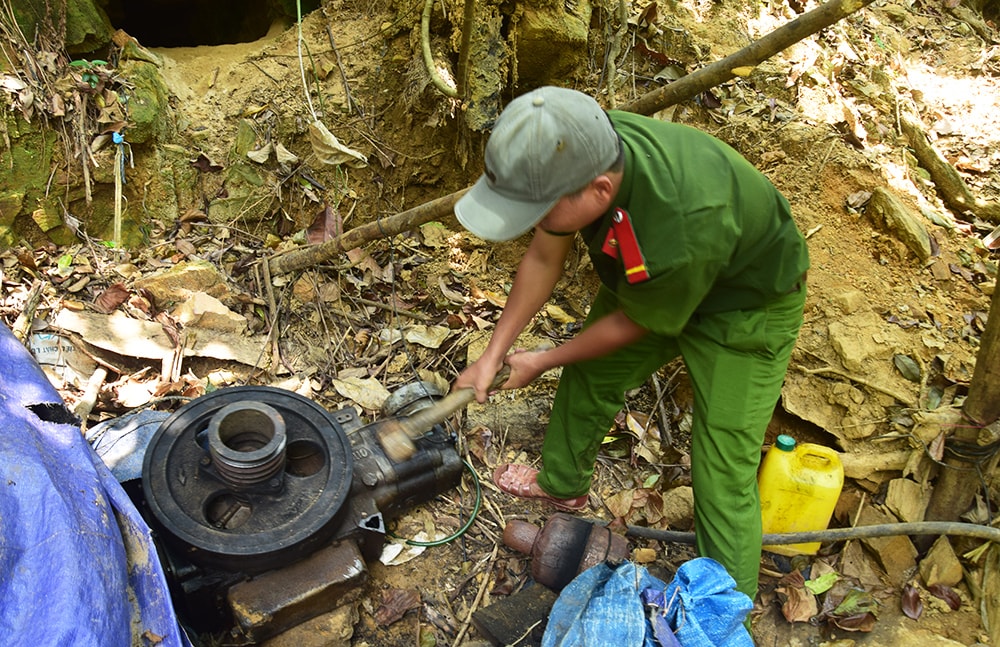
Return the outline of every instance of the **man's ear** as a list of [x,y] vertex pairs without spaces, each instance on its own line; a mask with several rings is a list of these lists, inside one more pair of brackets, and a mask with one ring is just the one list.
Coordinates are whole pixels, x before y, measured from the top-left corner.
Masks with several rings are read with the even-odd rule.
[[615,184],[608,174],[601,174],[591,181],[591,186],[597,196],[602,201],[609,201],[613,199],[615,195]]

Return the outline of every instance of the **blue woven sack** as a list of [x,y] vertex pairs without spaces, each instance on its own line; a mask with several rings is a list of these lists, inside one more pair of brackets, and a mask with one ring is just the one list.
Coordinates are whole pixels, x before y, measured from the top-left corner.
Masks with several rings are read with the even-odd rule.
[[[658,638],[664,634],[663,624],[673,632],[680,647],[754,647],[753,641],[743,622],[753,606],[752,600],[746,595],[736,590],[734,580],[720,563],[710,558],[697,558],[682,564],[665,590],[647,589],[642,592],[643,600],[651,612],[651,621]],[[666,647],[671,644],[660,639],[661,644]]]
[[753,641],[742,623],[753,604],[749,597],[735,590],[735,582],[718,562],[707,558],[697,558],[682,565],[668,586],[643,568],[627,561],[615,566],[604,562],[584,571],[565,587],[553,607],[542,641],[542,647],[603,647],[610,645],[625,647],[753,647]]
[[618,647],[656,647],[639,593],[647,587],[662,590],[666,585],[643,568],[626,561],[616,566],[603,563],[594,566],[581,573],[564,588],[554,604],[542,641],[542,647],[605,647],[611,645]]

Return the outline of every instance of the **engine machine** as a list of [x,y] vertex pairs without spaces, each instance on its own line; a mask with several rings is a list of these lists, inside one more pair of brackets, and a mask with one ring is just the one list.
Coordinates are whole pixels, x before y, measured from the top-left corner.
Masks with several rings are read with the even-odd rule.
[[384,419],[365,425],[352,407],[331,411],[289,390],[256,386],[224,388],[191,401],[165,420],[152,437],[143,459],[141,508],[154,531],[179,617],[196,632],[231,630],[233,638],[252,645],[357,598],[367,574],[366,562],[379,557],[385,542],[387,521],[459,484],[464,465],[456,450],[454,434],[438,424],[416,442],[416,452],[406,462],[396,463],[387,457],[377,439],[380,426],[430,405],[442,395],[431,384],[417,381],[393,393],[383,407]]

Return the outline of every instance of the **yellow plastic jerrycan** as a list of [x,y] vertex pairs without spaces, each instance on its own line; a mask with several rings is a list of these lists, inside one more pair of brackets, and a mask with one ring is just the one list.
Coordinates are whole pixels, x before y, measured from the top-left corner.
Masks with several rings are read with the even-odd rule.
[[[779,435],[774,444],[764,457],[758,476],[761,504],[763,530],[764,534],[823,530],[827,528],[842,489],[844,477],[842,464],[836,451],[821,445],[808,443],[796,444],[795,439],[787,435]],[[820,547],[820,541],[796,544],[764,546],[764,550],[785,555],[816,554]]]

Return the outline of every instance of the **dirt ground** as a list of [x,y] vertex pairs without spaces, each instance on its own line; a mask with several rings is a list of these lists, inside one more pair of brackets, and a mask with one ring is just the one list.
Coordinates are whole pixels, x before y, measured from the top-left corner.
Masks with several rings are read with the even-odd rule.
[[[981,201],[1000,200],[1000,49],[993,26],[964,18],[938,3],[919,1],[870,7],[764,62],[748,75],[660,113],[658,117],[694,125],[730,143],[767,174],[789,199],[812,254],[805,323],[767,443],[783,432],[860,457],[905,450],[921,454],[935,436],[914,440],[914,417],[959,405],[968,385],[996,276],[997,255],[979,242],[996,225],[949,209],[908,150],[900,115],[915,114],[930,139]],[[483,134],[463,131],[457,104],[436,92],[422,69],[413,14],[388,5],[337,0],[303,20],[302,39],[321,62],[321,92],[304,95],[296,27],[278,22],[260,41],[226,46],[156,49],[178,119],[178,145],[223,165],[231,162],[240,119],[252,119],[260,143],[280,144],[309,162],[306,124],[317,114],[345,146],[362,152],[369,165],[335,171],[314,164],[314,184],[273,171],[268,177],[275,194],[271,218],[253,223],[155,223],[152,238],[166,244],[135,251],[125,260],[143,275],[177,259],[213,258],[243,290],[251,334],[277,326],[280,360],[270,374],[233,367],[245,379],[296,388],[331,409],[369,401],[343,386],[353,380],[371,380],[390,391],[418,375],[447,384],[484,343],[527,240],[492,246],[465,233],[451,218],[373,244],[303,273],[275,279],[275,303],[238,266],[301,244],[306,226],[314,237],[384,218],[470,185],[479,174]],[[552,510],[504,496],[488,480],[498,461],[535,462],[557,375],[546,375],[524,392],[499,394],[455,421],[483,491],[477,522],[458,539],[395,565],[373,563],[349,644],[377,646],[482,644],[469,614],[523,587],[530,562],[499,542],[508,519],[543,523]],[[668,516],[646,504],[686,484],[685,423],[689,410],[683,365],[672,364],[650,385],[629,395],[628,405],[599,462],[588,516],[651,525]],[[613,99],[601,77],[605,9],[595,8],[590,65],[569,82],[609,106],[625,104],[660,84],[661,61],[636,45],[660,42],[654,34],[684,33],[686,58],[678,62],[689,72],[730,53],[796,17],[791,7],[778,3],[681,2],[660,6],[653,32],[636,19],[648,6],[630,5],[632,50],[622,52]],[[956,586],[963,604],[955,611],[922,588],[926,611],[915,621],[900,611],[901,585],[885,577],[865,588],[881,603],[871,632],[850,632],[825,623],[787,622],[775,587],[788,562],[767,558],[752,629],[757,645],[992,644],[969,580]],[[524,342],[572,336],[585,315],[595,279],[581,253]],[[475,505],[471,477],[459,489],[393,523],[400,537],[455,531]],[[48,286],[38,318],[97,296],[124,260],[90,247],[96,275],[82,292],[68,293],[65,278]],[[877,189],[890,191],[929,235],[926,257],[868,206]],[[888,480],[901,477],[902,465],[847,479],[844,502],[884,502]],[[648,567],[666,577],[694,553],[689,545],[632,540],[655,555]],[[5,316],[12,322],[27,289],[29,273],[5,256]],[[121,410],[123,378],[106,388],[93,414],[110,416]],[[419,591],[418,600],[397,620],[385,602],[400,591]],[[203,392],[206,374],[193,366],[183,375],[184,388]],[[925,486],[934,472],[908,465],[910,479]],[[846,546],[824,546],[823,559],[836,565]],[[60,383],[70,402],[81,398],[82,384]],[[672,529],[691,530],[683,511],[669,524]],[[424,334],[442,333],[433,343],[409,335],[420,325]],[[848,525],[856,509],[839,512],[835,525]],[[361,406],[369,418],[377,415],[376,406]],[[956,541],[959,554],[976,545]]]

